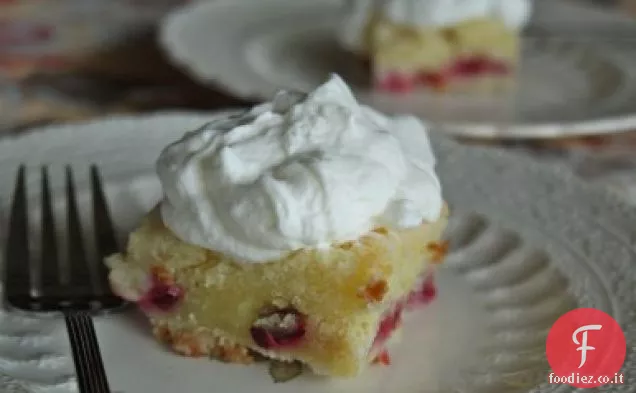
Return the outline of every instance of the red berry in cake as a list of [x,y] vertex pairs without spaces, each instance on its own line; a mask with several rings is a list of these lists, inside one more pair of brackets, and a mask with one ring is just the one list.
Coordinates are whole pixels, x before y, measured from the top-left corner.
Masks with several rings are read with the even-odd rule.
[[486,58],[487,57],[474,57],[460,60],[455,63],[452,68],[452,71],[454,75],[462,77],[467,77],[490,74],[493,75],[504,75],[509,73],[509,66],[500,61]]
[[421,285],[412,292],[409,296],[407,303],[408,307],[411,308],[419,306],[428,304],[435,299],[437,294],[437,290],[434,281],[434,277],[431,273],[425,280],[423,280]]
[[389,74],[379,81],[378,86],[379,90],[394,93],[404,93],[413,90],[415,82],[412,78],[396,73]]
[[253,339],[259,346],[266,349],[270,349],[293,346],[302,341],[306,331],[306,318],[303,314],[291,307],[271,311],[261,315],[252,325],[250,332]]
[[174,310],[181,301],[184,295],[183,288],[175,283],[174,279],[166,269],[155,267],[151,268],[151,286],[143,296],[137,302],[142,309],[148,312],[170,312]]
[[473,76],[483,74],[489,69],[489,63],[486,58],[475,57],[474,58],[470,58],[459,60],[456,62],[453,68],[454,74],[461,76]]
[[183,296],[183,291],[181,287],[173,284],[171,285],[163,283],[156,283],[140,302],[140,306],[143,308],[157,310],[164,312],[169,312],[174,310],[181,300]]
[[391,360],[389,354],[387,350],[383,350],[385,351],[380,352],[372,362],[374,364],[386,365],[390,365],[391,364]]
[[403,308],[402,304],[398,304],[387,314],[383,318],[380,323],[378,329],[373,345],[375,347],[382,345],[401,324]]

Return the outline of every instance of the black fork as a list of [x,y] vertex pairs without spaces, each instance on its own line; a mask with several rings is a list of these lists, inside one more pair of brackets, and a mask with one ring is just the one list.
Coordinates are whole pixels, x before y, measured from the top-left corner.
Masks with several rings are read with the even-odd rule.
[[126,304],[111,292],[107,279],[107,270],[102,259],[118,251],[117,244],[97,166],[90,166],[90,176],[96,253],[100,261],[90,261],[87,256],[77,204],[73,174],[70,166],[66,168],[67,258],[65,265],[60,261],[47,167],[41,168],[41,255],[34,259],[30,256],[27,194],[25,176],[26,169],[21,165],[17,174],[9,225],[9,231],[6,249],[5,296],[9,305],[20,310],[32,312],[60,312],[64,314],[74,360],[80,392],[110,393],[91,314],[120,308]]

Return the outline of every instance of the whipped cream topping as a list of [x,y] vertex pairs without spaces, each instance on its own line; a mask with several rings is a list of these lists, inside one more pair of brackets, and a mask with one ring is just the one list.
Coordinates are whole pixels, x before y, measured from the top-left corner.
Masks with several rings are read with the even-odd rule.
[[383,14],[393,22],[422,26],[443,26],[455,24],[474,18],[487,17],[498,18],[511,28],[519,28],[525,25],[529,19],[531,8],[530,0],[386,0],[383,5]]
[[280,92],[274,100],[238,115],[218,119],[186,135],[163,151],[158,159],[157,170],[165,196],[160,208],[164,222],[183,241],[230,255],[240,262],[257,263],[279,258],[296,249],[328,247],[332,242],[355,240],[378,225],[407,228],[438,220],[443,204],[440,183],[434,171],[435,161],[425,126],[413,117],[388,118],[367,107],[359,105],[347,85],[334,74],[327,82],[308,95]]
[[376,13],[393,22],[408,25],[426,27],[437,27],[453,25],[473,18],[490,17],[500,19],[511,29],[521,29],[528,23],[532,12],[532,0],[347,0],[346,19],[340,31],[340,38],[344,46],[353,51],[362,50],[365,28],[372,15]]

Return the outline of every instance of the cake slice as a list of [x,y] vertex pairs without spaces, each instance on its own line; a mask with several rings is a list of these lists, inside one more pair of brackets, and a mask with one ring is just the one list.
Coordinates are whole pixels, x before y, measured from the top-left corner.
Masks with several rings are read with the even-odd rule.
[[283,259],[264,264],[239,265],[228,256],[182,242],[163,225],[159,212],[156,208],[131,235],[126,254],[111,256],[107,262],[111,270],[110,283],[120,296],[137,303],[148,316],[158,339],[170,345],[178,353],[189,356],[212,356],[227,362],[252,363],[258,354],[274,359],[289,361],[297,360],[307,365],[316,373],[344,377],[357,376],[372,361],[386,362],[385,345],[400,324],[403,310],[432,300],[435,290],[432,278],[434,266],[442,261],[445,248],[440,238],[447,222],[447,209],[438,221],[407,230],[397,230],[381,227],[353,242],[335,244],[329,251],[301,250]]
[[443,28],[424,28],[399,25],[385,20],[377,22],[372,28],[373,32],[371,55],[371,64],[374,84],[376,88],[382,91],[398,93],[411,91],[420,88],[441,92],[448,91],[495,91],[508,89],[514,80],[519,56],[520,42],[517,32],[508,28],[504,23],[496,19],[481,18],[468,21]]
[[[107,258],[113,292],[134,303],[150,318],[156,336],[182,354],[190,356],[213,356],[228,362],[250,363],[260,356],[296,366],[305,365],[318,374],[339,377],[357,376],[372,362],[388,363],[387,344],[396,338],[405,309],[429,302],[434,295],[433,266],[441,261],[446,250],[441,240],[448,214],[435,171],[435,160],[424,124],[411,116],[389,118],[358,104],[349,87],[335,75],[310,94],[280,92],[273,101],[235,115],[223,115],[163,149],[157,162],[157,170],[165,196],[130,236],[126,252]],[[273,374],[290,376],[283,367]]]
[[531,0],[473,0],[467,1],[445,0],[347,0],[343,11],[344,19],[339,30],[338,38],[343,48],[357,57],[369,68],[373,87],[379,91],[399,94],[421,89],[436,92],[494,92],[508,89],[514,85],[519,62],[521,42],[520,31],[528,21],[532,10]]

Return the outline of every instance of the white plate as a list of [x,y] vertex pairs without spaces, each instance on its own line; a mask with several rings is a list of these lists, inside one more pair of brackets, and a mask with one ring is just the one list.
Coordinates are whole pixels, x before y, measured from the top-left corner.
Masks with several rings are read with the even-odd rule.
[[250,99],[266,99],[281,88],[308,91],[321,83],[330,72],[337,72],[355,86],[359,100],[387,112],[412,113],[438,123],[450,133],[472,137],[531,138],[615,132],[636,128],[636,50],[633,56],[622,55],[604,45],[598,46],[586,41],[569,42],[526,39],[519,92],[516,96],[501,97],[497,99],[446,97],[422,94],[401,97],[373,92],[365,86],[365,76],[357,61],[339,47],[335,36],[342,14],[340,0],[325,0],[310,2],[291,0],[217,0],[188,6],[175,12],[163,21],[161,35],[162,47],[173,61],[187,70],[192,77],[205,84],[218,84],[239,97]]
[[[445,193],[454,213],[448,233],[453,249],[439,276],[440,296],[431,306],[408,321],[403,344],[396,346],[392,368],[374,367],[362,377],[348,381],[331,381],[305,376],[286,384],[273,384],[262,366],[229,365],[206,359],[184,359],[166,351],[150,337],[148,329],[134,312],[97,319],[97,329],[112,390],[121,393],[208,393],[296,393],[353,393],[508,392],[513,390],[543,392],[572,390],[547,384],[548,372],[544,357],[545,339],[549,327],[564,312],[578,306],[597,307],[615,316],[625,329],[628,344],[636,340],[635,300],[636,268],[636,211],[604,192],[590,189],[572,177],[523,157],[485,148],[466,148],[437,136],[433,140]],[[141,215],[160,198],[161,193],[153,171],[154,161],[162,147],[189,130],[212,118],[212,114],[165,113],[144,117],[114,118],[81,125],[52,127],[0,143],[0,228],[5,228],[9,195],[16,165],[25,160],[34,170],[29,178],[32,193],[38,184],[36,169],[41,162],[53,167],[53,184],[59,197],[63,165],[69,163],[80,172],[90,162],[99,162],[107,183],[107,192],[122,241]],[[69,392],[74,389],[73,368],[63,324],[53,318],[31,318],[0,312],[0,392]],[[636,373],[636,354],[630,349],[624,372],[629,381]],[[616,386],[616,391],[633,391],[633,386]]]

